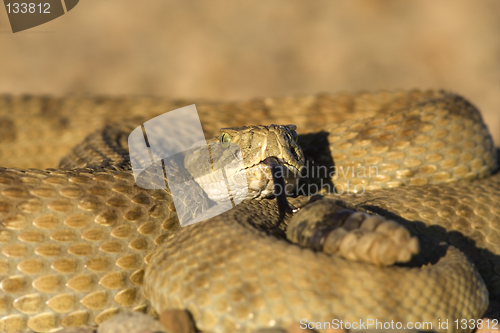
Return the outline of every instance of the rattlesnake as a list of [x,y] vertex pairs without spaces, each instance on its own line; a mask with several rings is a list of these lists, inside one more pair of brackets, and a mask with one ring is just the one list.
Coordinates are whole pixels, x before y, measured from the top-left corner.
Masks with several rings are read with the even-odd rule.
[[[36,170],[2,169],[0,211],[2,221],[0,271],[1,276],[0,329],[11,332],[28,328],[41,331],[102,321],[123,309],[149,311],[150,305],[142,296],[142,287],[157,312],[172,307],[188,308],[202,330],[226,331],[249,330],[263,326],[284,326],[294,321],[366,320],[436,321],[453,316],[466,316],[458,319],[479,319],[486,305],[482,281],[460,252],[452,248],[435,247],[447,256],[430,268],[381,268],[371,264],[357,263],[307,250],[278,239],[283,234],[279,228],[262,231],[279,219],[274,200],[248,201],[209,221],[182,228],[175,233],[176,219],[171,198],[164,190],[145,191],[137,187],[126,165],[115,166],[127,152],[123,143],[130,130],[152,116],[188,103],[146,99],[37,98],[4,96],[0,101],[3,117],[0,125],[6,128],[2,152],[12,153],[12,159],[19,167],[29,156],[11,145],[16,142],[23,143],[23,136],[48,132],[48,123],[62,130],[48,134],[49,141],[62,145],[56,138],[83,136],[71,130],[86,126],[72,121],[90,115],[88,129],[103,126],[120,116],[132,117],[142,113],[143,118],[108,126],[89,137],[62,161],[62,166],[79,166],[87,169]],[[494,174],[497,161],[491,138],[474,107],[460,97],[449,93],[411,91],[309,96],[278,99],[265,99],[242,103],[196,103],[207,135],[212,137],[218,127],[264,123],[295,124],[302,133],[299,140],[309,161],[328,168],[335,165],[337,173],[325,178],[311,175],[310,183],[324,187],[328,185],[345,186],[350,181],[370,191],[360,196],[328,194],[327,198],[342,199],[345,205],[395,219],[419,235],[424,246],[437,243],[426,236],[433,234],[465,252],[485,279],[493,306],[500,295],[498,267],[500,213],[494,203],[500,200],[500,177]],[[378,166],[381,172],[377,175],[368,174],[356,179],[338,168],[359,168],[363,163]],[[20,129],[9,116],[15,109],[31,116],[15,115],[33,128]],[[306,205],[307,196],[289,200],[293,206]],[[445,184],[462,177],[487,179]],[[164,244],[153,255],[152,251],[160,242]],[[47,142],[39,141],[40,147],[47,149]],[[490,305],[490,315],[495,316],[495,307]],[[145,262],[150,264],[145,276]]]

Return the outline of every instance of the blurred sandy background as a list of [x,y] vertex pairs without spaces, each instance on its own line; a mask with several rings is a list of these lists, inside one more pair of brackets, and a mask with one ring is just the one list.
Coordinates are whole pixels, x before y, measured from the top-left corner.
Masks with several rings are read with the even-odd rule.
[[500,139],[500,0],[404,0],[307,1],[301,0],[234,1],[204,0],[177,1],[157,0],[82,0],[71,12],[47,24],[16,34],[9,33],[5,10],[0,10],[0,93],[121,95],[128,94],[162,96],[172,98],[200,98],[222,100],[248,99],[253,97],[328,92],[407,88],[441,88],[461,93],[481,109],[499,146]]

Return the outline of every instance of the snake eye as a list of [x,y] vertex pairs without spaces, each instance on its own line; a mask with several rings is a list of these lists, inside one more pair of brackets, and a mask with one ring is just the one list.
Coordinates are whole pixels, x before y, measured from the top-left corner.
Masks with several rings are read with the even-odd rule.
[[221,133],[221,135],[219,137],[219,142],[224,143],[228,146],[231,140],[231,136],[229,134],[225,133]]
[[294,130],[291,131],[292,139],[297,143],[298,141],[298,135],[296,131]]

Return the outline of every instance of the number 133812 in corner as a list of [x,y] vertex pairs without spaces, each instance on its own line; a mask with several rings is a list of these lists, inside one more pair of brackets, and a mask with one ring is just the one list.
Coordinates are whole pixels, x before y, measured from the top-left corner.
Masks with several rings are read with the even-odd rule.
[[4,0],[5,6],[12,30],[14,33],[34,27],[43,24],[63,15],[75,7],[79,0],[24,0]]
[[7,3],[5,4],[7,11],[8,14],[14,13],[15,14],[20,13],[24,14],[31,13],[39,13],[50,14],[50,3],[20,3],[15,2],[11,3]]

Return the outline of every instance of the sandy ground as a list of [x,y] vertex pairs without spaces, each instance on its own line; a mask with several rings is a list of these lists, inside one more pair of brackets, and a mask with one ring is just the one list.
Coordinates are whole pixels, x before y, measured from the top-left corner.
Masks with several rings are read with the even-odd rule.
[[143,94],[177,98],[200,98],[224,100],[245,99],[260,96],[273,96],[327,92],[407,88],[443,88],[463,94],[481,109],[498,145],[500,145],[500,2],[496,0],[404,0],[305,1],[301,0],[238,1],[202,0],[178,1],[156,0],[82,0],[71,12],[44,25],[16,34],[10,32],[4,8],[0,9],[0,93],[61,94],[95,94],[104,95]]

